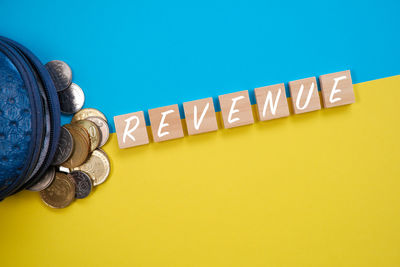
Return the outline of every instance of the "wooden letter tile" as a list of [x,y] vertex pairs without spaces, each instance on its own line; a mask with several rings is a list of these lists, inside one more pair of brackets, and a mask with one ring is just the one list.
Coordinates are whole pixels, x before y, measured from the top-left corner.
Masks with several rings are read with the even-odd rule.
[[133,112],[135,113],[126,114],[114,117],[114,120],[116,131],[118,143],[120,148],[126,148],[150,143],[149,140],[143,111]]
[[349,70],[346,71],[338,72],[324,75],[320,76],[319,79],[321,87],[322,95],[323,99],[324,107],[329,108],[344,105],[350,104],[355,102],[355,99],[353,87],[351,75]]
[[289,111],[288,104],[286,96],[285,87],[283,83],[274,85],[257,88],[254,90],[257,104],[258,115],[260,121],[264,121],[289,116]]
[[318,89],[315,77],[310,77],[312,78],[308,78],[289,82],[289,86],[293,108],[295,114],[299,114],[317,110],[321,109],[320,101],[318,91]]
[[250,124],[254,123],[254,118],[252,112],[251,103],[250,105],[249,95],[247,90],[223,95],[219,95],[219,100],[221,108],[221,112],[224,125],[225,128],[231,128]]
[[168,106],[152,109],[148,111],[150,120],[154,142],[158,142],[184,137],[178,105],[177,104]]
[[212,98],[205,98],[207,99],[202,99],[183,103],[187,127],[189,135],[193,135],[218,130],[218,128],[214,106]]

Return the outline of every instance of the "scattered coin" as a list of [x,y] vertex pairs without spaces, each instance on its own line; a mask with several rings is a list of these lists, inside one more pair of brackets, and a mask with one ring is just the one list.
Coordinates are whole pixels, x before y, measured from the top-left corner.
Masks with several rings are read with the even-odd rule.
[[99,117],[88,117],[85,119],[93,122],[96,124],[100,131],[100,142],[99,147],[101,147],[108,141],[109,135],[109,129],[108,124],[106,121]]
[[64,173],[56,172],[54,180],[49,187],[41,191],[40,190],[40,194],[41,198],[45,204],[53,208],[63,208],[68,206],[75,198],[75,183],[73,179]]
[[66,89],[71,85],[72,79],[72,73],[71,69],[65,62],[58,60],[54,60],[49,62],[45,65],[50,74],[56,88],[57,92],[59,92]]
[[59,140],[58,146],[53,160],[53,165],[60,165],[66,161],[71,155],[73,151],[74,145],[74,141],[72,136],[68,129],[64,127],[61,127],[60,135]]
[[58,92],[58,97],[59,99],[61,112],[68,114],[72,114],[75,113],[80,110],[83,106],[85,99],[85,98],[84,94],[82,90],[77,84],[73,83],[68,87],[68,88],[60,92]]
[[108,158],[105,152],[100,149],[97,149],[92,152],[92,154],[86,162],[80,166],[73,168],[73,170],[80,170],[85,172],[90,176],[94,183],[94,187],[104,182],[107,178],[110,172],[110,163]]
[[50,166],[39,181],[31,187],[27,188],[27,190],[32,191],[41,191],[49,187],[53,180],[54,180],[56,171],[55,172],[55,167],[51,166]]
[[68,174],[74,179],[75,183],[75,198],[80,199],[87,197],[90,193],[92,189],[93,185],[92,180],[89,175],[82,171],[72,171],[72,172]]
[[74,140],[74,148],[71,156],[67,161],[63,163],[63,166],[68,168],[70,169],[78,166],[84,163],[86,160],[88,156],[90,149],[90,141],[88,135],[83,133],[85,133],[85,130],[79,127],[68,124],[64,126],[70,131],[70,132]]
[[[46,67],[50,74],[56,88],[60,105],[61,113],[74,114],[70,123],[61,127],[59,140],[54,158],[52,164],[38,182],[26,190],[40,191],[40,195],[43,202],[47,205],[53,208],[63,208],[69,205],[75,199],[81,199],[87,197],[91,192],[93,187],[103,183],[108,177],[110,173],[110,162],[106,153],[98,147],[103,146],[109,138],[109,128],[106,116],[97,109],[90,108],[82,109],[85,101],[85,95],[81,88],[76,84],[72,82],[72,72],[70,67],[63,61],[55,60],[47,63]],[[44,142],[43,155],[47,155],[45,152],[46,140]],[[42,97],[45,101],[46,96]]]
[[100,139],[101,138],[99,129],[95,123],[91,121],[87,120],[79,120],[74,123],[74,125],[76,125],[80,127],[83,127],[88,133],[90,140],[90,150],[91,152],[96,149],[99,145]]
[[85,108],[76,113],[73,117],[71,122],[76,122],[76,121],[85,119],[88,117],[99,117],[106,121],[107,123],[107,120],[104,114],[98,110],[93,108]]

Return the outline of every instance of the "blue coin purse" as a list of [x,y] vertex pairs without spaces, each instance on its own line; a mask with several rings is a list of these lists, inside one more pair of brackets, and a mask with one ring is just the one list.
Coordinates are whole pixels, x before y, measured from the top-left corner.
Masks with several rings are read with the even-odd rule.
[[60,131],[60,109],[56,89],[48,71],[36,56],[27,49],[14,41],[0,36],[0,200],[36,183],[51,164],[57,147]]

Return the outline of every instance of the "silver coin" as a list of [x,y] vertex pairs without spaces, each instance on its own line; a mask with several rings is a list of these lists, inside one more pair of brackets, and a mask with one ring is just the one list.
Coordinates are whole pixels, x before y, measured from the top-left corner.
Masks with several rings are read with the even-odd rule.
[[55,167],[51,166],[50,166],[38,182],[32,186],[28,188],[27,189],[27,190],[32,191],[41,191],[49,187],[53,180],[54,180],[56,171],[55,172]]
[[74,141],[72,136],[68,129],[63,126],[61,128],[58,146],[55,155],[53,159],[53,165],[60,165],[69,159],[73,151],[74,145]]
[[88,196],[92,190],[93,186],[92,180],[89,175],[82,171],[73,171],[68,174],[74,179],[75,183],[75,198],[80,199],[84,198]]
[[82,90],[77,84],[73,83],[68,87],[68,88],[60,92],[58,92],[58,97],[59,99],[61,112],[68,114],[72,114],[75,113],[80,110],[83,106],[85,99],[85,98],[84,94]]
[[98,149],[94,150],[89,158],[85,163],[80,166],[74,168],[73,170],[78,170],[83,171],[89,175],[93,181],[93,185],[96,186],[105,182],[109,175],[111,170],[111,164],[109,159],[106,153],[102,150],[98,148]]
[[88,117],[85,119],[94,122],[98,127],[100,131],[100,140],[99,147],[102,147],[107,141],[109,137],[109,128],[107,122],[103,119],[99,117]]
[[45,65],[50,74],[56,88],[57,92],[59,92],[66,89],[71,85],[72,79],[72,73],[71,69],[65,62],[58,60],[54,60],[49,62]]

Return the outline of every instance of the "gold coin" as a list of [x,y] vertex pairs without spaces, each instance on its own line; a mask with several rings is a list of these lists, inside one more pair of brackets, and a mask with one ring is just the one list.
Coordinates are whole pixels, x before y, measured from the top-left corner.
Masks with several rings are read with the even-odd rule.
[[64,126],[70,127],[69,126],[69,125],[73,126],[79,133],[85,137],[85,140],[87,140],[89,145],[89,149],[90,147],[90,137],[88,131],[83,127],[79,126],[75,124],[68,124]]
[[80,166],[74,168],[73,170],[78,170],[86,172],[92,179],[93,180],[93,184],[96,186],[102,183],[106,180],[109,175],[110,171],[110,163],[108,158],[105,152],[100,149],[95,149],[97,150],[94,150],[89,158],[85,163]]
[[106,143],[109,138],[109,128],[108,123],[101,118],[99,117],[89,117],[85,119],[94,122],[98,127],[100,134],[100,140],[99,147],[101,147]]
[[81,127],[83,127],[88,133],[90,141],[90,150],[91,152],[96,149],[99,145],[100,141],[100,132],[97,125],[93,122],[88,120],[81,120],[74,122],[74,125]]
[[72,154],[68,160],[61,165],[63,166],[70,169],[78,166],[84,163],[88,157],[88,155],[90,151],[90,143],[89,136],[86,131],[85,129],[69,124],[65,125],[65,126],[70,132],[74,140],[74,148]]
[[75,122],[77,121],[86,119],[87,117],[96,116],[94,117],[99,117],[103,119],[107,122],[107,119],[103,113],[96,109],[90,108],[86,108],[77,112],[73,117],[71,121],[71,122]]
[[47,205],[53,208],[63,208],[68,206],[75,198],[75,183],[72,178],[65,174],[60,172],[56,172],[54,180],[49,187],[41,191],[40,190],[40,195],[43,202]]

